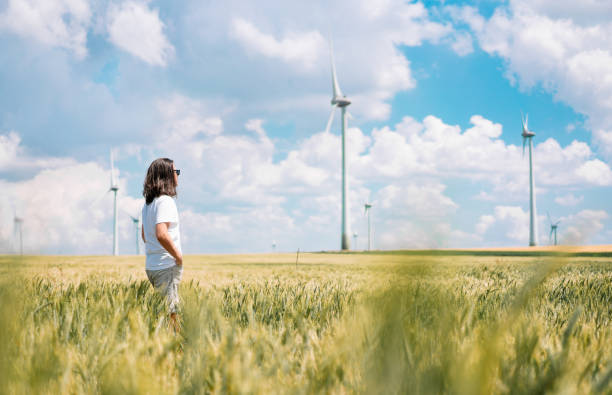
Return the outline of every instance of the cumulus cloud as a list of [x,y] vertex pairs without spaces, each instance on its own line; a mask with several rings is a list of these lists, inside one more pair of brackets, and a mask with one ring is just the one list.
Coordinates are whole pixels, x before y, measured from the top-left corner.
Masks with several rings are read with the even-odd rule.
[[0,30],[5,30],[24,37],[30,38],[49,46],[64,48],[72,52],[77,58],[82,59],[87,55],[87,31],[89,27],[91,18],[91,12],[89,4],[86,0],[47,0],[43,2],[32,0],[9,0],[6,9],[0,16]]
[[[372,131],[372,144],[368,149],[368,154],[355,161],[359,173],[367,180],[383,179],[396,179],[414,174],[442,177],[456,177],[483,181],[493,186],[496,193],[507,198],[514,196],[523,196],[528,187],[528,165],[520,147],[502,141],[502,126],[476,114],[470,120],[473,126],[463,131],[457,126],[445,124],[441,119],[429,115],[421,122],[407,117],[392,128],[386,127]],[[535,145],[534,156],[536,183],[537,188],[597,185],[612,185],[609,166],[596,158],[586,143],[575,140],[564,148],[554,139],[550,138]],[[486,200],[493,197],[483,190],[480,197]]]
[[[416,84],[409,61],[401,51],[399,46],[417,46],[425,42],[439,42],[453,33],[452,25],[435,22],[423,4],[394,1],[383,2],[335,2],[311,3],[300,5],[268,1],[260,2],[256,10],[242,2],[230,2],[232,13],[220,15],[216,6],[217,21],[209,21],[215,26],[226,20],[225,24],[229,37],[238,44],[248,58],[249,70],[266,68],[272,83],[261,89],[287,96],[282,100],[275,95],[270,96],[266,105],[269,109],[278,111],[288,105],[293,110],[322,110],[329,101],[330,82],[328,35],[333,38],[335,58],[340,85],[347,88],[345,93],[354,101],[350,111],[357,117],[367,120],[388,118],[391,112],[389,101],[399,92],[413,88]],[[290,95],[285,94],[288,81],[293,81],[297,76],[309,86],[300,96],[293,89]],[[330,19],[312,10],[324,10],[324,15],[343,15],[330,24]],[[265,13],[257,12],[261,7],[270,11]],[[290,85],[300,90],[305,86]],[[313,98],[305,104],[304,97]],[[279,60],[275,64],[268,60]],[[202,13],[213,11],[203,9]]]
[[42,169],[51,169],[76,163],[73,159],[69,158],[45,157],[31,155],[25,147],[21,143],[21,136],[16,131],[11,131],[5,134],[0,134],[0,175],[5,174],[10,171],[15,176],[26,176],[36,172]]
[[[499,234],[504,234],[509,239],[524,245],[528,243],[529,233],[529,212],[517,206],[496,206],[492,215],[485,215],[481,216],[476,226],[476,232],[481,235],[487,235],[492,238],[497,237],[500,241]],[[596,240],[602,240],[599,234],[604,228],[604,221],[609,218],[607,212],[603,210],[587,210],[555,219],[559,222],[558,233],[559,244],[579,245],[592,243]],[[538,240],[540,245],[546,245],[552,243],[550,236],[550,222],[543,216],[538,217]],[[498,233],[494,237],[493,233]]]
[[277,58],[289,63],[296,65],[300,69],[312,69],[316,64],[320,64],[320,59],[324,52],[326,45],[324,38],[318,31],[300,32],[289,32],[281,39],[277,39],[272,35],[263,33],[254,25],[250,22],[242,18],[236,18],[232,21],[230,34],[243,45],[247,50],[255,52],[271,58]]
[[570,193],[569,194],[561,196],[556,197],[555,200],[556,203],[563,206],[574,206],[580,203],[584,200],[584,196],[575,196],[574,194]]
[[[50,169],[42,170],[32,178],[13,182],[0,180],[0,189],[3,193],[0,197],[2,216],[0,230],[0,247],[5,251],[15,251],[16,242],[13,227],[13,213],[10,213],[10,207],[14,207],[19,217],[23,219],[23,244],[25,253],[58,253],[97,254],[110,253],[112,249],[112,195],[107,193],[110,171],[92,162],[70,164]],[[125,195],[125,181],[120,178],[118,204],[122,209],[119,216],[121,246],[120,253],[135,253],[133,224],[128,215],[136,215],[143,201]]]
[[149,64],[159,66],[165,66],[174,52],[174,48],[164,33],[164,24],[159,17],[159,10],[149,8],[146,4],[141,2],[128,1],[117,5],[112,4],[109,10],[107,27],[110,41],[118,47]]
[[592,238],[602,231],[604,227],[603,221],[609,217],[606,211],[602,210],[583,210],[579,212],[562,219],[562,222],[559,226],[558,232],[561,243],[573,245],[587,244],[591,242]]
[[466,24],[475,35],[482,49],[505,60],[508,78],[525,90],[540,86],[581,113],[588,116],[587,126],[594,132],[594,140],[600,147],[601,152],[611,159],[612,109],[612,32],[611,6],[606,2],[592,1],[580,2],[541,0],[534,1],[514,0],[507,5],[498,7],[490,18],[484,19],[475,8],[468,6],[462,7],[450,6],[445,8],[458,25]]

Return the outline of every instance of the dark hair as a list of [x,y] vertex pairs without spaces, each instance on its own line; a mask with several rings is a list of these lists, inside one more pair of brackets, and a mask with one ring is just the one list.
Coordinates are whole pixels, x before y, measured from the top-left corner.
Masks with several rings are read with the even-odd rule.
[[173,168],[173,160],[166,158],[158,158],[152,162],[148,169],[144,182],[143,191],[143,196],[145,197],[147,206],[156,198],[162,195],[176,196],[176,186]]

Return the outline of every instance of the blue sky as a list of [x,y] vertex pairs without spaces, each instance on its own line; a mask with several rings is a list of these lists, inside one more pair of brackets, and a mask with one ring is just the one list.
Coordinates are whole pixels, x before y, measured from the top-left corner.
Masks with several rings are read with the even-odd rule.
[[612,237],[609,197],[612,184],[612,40],[612,6],[593,0],[577,5],[567,0],[448,2],[356,1],[253,4],[230,1],[216,7],[198,2],[51,0],[42,5],[30,0],[0,0],[0,116],[1,252],[15,252],[14,215],[24,218],[24,248],[30,253],[105,254],[112,250],[112,199],[108,191],[110,148],[115,151],[120,182],[120,253],[134,253],[134,232],[128,214],[136,214],[141,206],[142,182],[149,162],[160,156],[172,157],[182,171],[178,199],[185,252],[266,252],[275,241],[279,251],[339,249],[340,237],[340,155],[338,119],[329,134],[323,132],[330,109],[329,36],[333,37],[339,84],[352,101],[348,136],[352,232],[358,232],[357,249],[365,247],[366,231],[363,203],[371,201],[375,249],[518,246],[528,243],[528,164],[521,152],[520,112],[529,113],[529,126],[535,133],[535,162],[540,244],[548,244],[548,213],[561,220],[558,239],[567,244],[609,244]]

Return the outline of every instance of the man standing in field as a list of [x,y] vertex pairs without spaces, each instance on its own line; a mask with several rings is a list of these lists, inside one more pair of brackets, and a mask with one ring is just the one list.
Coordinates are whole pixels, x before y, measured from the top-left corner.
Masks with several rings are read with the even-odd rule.
[[156,290],[166,297],[168,303],[171,323],[176,333],[178,329],[177,313],[179,301],[178,288],[182,275],[183,267],[183,260],[180,241],[179,220],[177,207],[175,203],[176,191],[180,170],[175,170],[173,160],[166,158],[159,158],[152,162],[148,169],[144,183],[143,192],[146,202],[142,210],[142,237],[146,247],[146,273],[149,280]]

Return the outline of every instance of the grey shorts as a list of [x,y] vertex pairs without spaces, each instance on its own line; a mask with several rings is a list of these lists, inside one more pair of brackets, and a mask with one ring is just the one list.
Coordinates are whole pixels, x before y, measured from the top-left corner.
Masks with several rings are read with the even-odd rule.
[[169,306],[170,313],[178,312],[177,311],[179,303],[178,286],[182,277],[183,267],[176,265],[169,268],[158,270],[146,270],[147,277],[155,289],[164,296],[165,296]]

